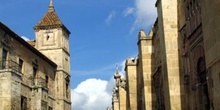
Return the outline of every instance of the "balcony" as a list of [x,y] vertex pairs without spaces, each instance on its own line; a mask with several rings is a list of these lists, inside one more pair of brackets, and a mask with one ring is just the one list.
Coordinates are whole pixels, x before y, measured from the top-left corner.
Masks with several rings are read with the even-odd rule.
[[45,79],[41,78],[37,78],[34,80],[34,84],[32,84],[36,87],[42,87],[47,88],[47,83]]
[[16,62],[11,60],[7,60],[5,61],[0,61],[0,72],[11,71],[21,73],[21,69],[23,68],[19,67],[19,64]]

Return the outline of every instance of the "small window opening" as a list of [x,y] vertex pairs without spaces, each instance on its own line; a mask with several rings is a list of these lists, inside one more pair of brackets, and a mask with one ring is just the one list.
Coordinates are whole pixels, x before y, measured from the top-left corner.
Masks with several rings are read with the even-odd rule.
[[50,37],[51,36],[47,35],[46,40],[48,41]]
[[46,84],[47,89],[48,88],[48,84],[49,80],[48,76],[46,76],[46,82],[45,80]]

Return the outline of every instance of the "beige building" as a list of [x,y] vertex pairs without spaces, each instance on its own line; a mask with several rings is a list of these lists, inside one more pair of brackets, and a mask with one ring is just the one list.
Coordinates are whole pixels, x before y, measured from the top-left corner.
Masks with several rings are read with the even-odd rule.
[[113,96],[112,109],[115,110],[219,110],[220,108],[220,64],[220,18],[220,10],[218,1],[196,0],[157,0],[156,4],[158,16],[148,36],[143,29],[139,32],[138,39],[138,48],[139,52],[137,58],[128,58],[125,65],[126,79],[126,83],[124,91],[119,88],[121,77],[116,77],[116,86],[113,92]]
[[69,36],[70,32],[63,24],[60,20],[55,11],[52,1],[51,0],[48,11],[43,17],[37,24],[34,28],[36,35],[36,40],[30,41],[25,41],[0,21],[0,60],[1,58],[0,67],[0,110],[71,110],[70,81],[70,65],[69,42]]

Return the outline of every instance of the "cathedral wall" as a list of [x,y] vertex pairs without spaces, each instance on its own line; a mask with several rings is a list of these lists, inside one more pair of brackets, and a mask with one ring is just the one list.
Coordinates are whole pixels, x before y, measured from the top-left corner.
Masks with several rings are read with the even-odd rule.
[[127,104],[126,92],[125,88],[119,87],[119,110],[127,110],[127,106],[126,108]]
[[154,49],[152,56],[152,62],[151,64],[155,66],[152,66],[152,76],[153,82],[152,80],[153,91],[152,89],[153,94],[155,94],[154,100],[156,101],[152,102],[154,106],[154,109],[158,110],[159,109],[165,109],[164,95],[163,88],[163,75],[161,71],[161,56],[164,54],[161,52],[160,41],[161,43],[160,38],[160,36],[158,36],[158,28],[161,28],[158,25],[158,18],[155,22],[153,29],[152,28],[153,33],[152,37],[152,41],[153,51]]
[[139,33],[139,39],[138,43],[139,49],[139,57],[138,61],[140,62],[138,66],[139,67],[140,65],[141,70],[140,70],[143,77],[143,88],[144,93],[143,98],[144,96],[145,107],[144,105],[143,109],[154,109],[154,107],[153,103],[155,100],[154,101],[154,96],[152,86],[152,69],[154,65],[152,63],[152,55],[153,51],[152,42],[152,38],[151,36],[147,36],[145,32],[141,30]]
[[178,18],[177,7],[177,1],[175,0],[158,0],[156,6],[157,6],[158,14],[158,24],[160,27],[158,30],[158,35],[160,36],[161,58],[161,65],[162,69],[161,71],[163,75],[163,87],[165,103],[165,107],[166,109],[175,110],[181,109],[181,94],[180,87],[181,89],[180,82],[180,70],[179,65],[178,36],[178,21],[177,16]]
[[[183,0],[157,0],[156,4],[158,15],[158,17],[153,28],[152,43],[152,47],[153,53],[151,57],[146,53],[149,51],[147,45],[151,45],[143,41],[139,40],[139,53],[137,63],[130,63],[134,65],[126,65],[126,72],[134,72],[136,68],[137,76],[137,97],[137,105],[140,110],[150,108],[147,101],[152,104],[152,108],[163,110],[163,109],[172,110],[197,110],[219,109],[220,99],[219,90],[220,84],[219,82],[220,78],[220,52],[220,31],[219,24],[220,26],[219,2],[215,1]],[[127,74],[128,95],[127,96],[130,108],[131,103],[130,99],[131,83],[132,81]],[[149,99],[147,91],[155,98]],[[151,68],[152,76],[148,76]],[[150,85],[149,81],[150,77],[152,80]],[[153,86],[153,88],[149,89],[149,85]],[[146,104],[146,108],[140,106]],[[127,69],[132,66],[134,66],[134,68]],[[143,89],[141,88],[148,88],[148,89]]]
[[141,63],[138,58],[137,71],[137,94],[138,92],[137,97],[137,101],[138,105],[137,103],[138,110],[143,110],[145,107],[145,102],[144,97],[145,99],[144,95],[145,97],[144,92],[144,83],[143,76],[142,72],[143,74],[142,70]]
[[113,110],[120,110],[119,105],[119,104],[118,100],[114,100],[116,101],[113,101]]
[[220,5],[219,1],[211,1],[213,2],[207,1],[201,1],[202,13],[202,24],[204,35],[203,33],[204,43],[204,47],[206,59],[207,74],[209,75],[207,77],[208,81],[209,95],[211,102],[211,107],[213,107],[213,109],[220,109],[220,93],[219,95],[220,89],[220,82],[219,84],[220,76],[220,68],[219,70],[220,64],[220,36],[219,38],[220,34],[220,12],[219,14],[220,9],[219,5]]
[[137,59],[133,59],[129,58],[128,60],[127,58],[126,65],[126,69],[125,67],[127,82],[129,83],[127,83],[128,85],[127,92],[129,100],[128,109],[135,110],[137,110],[137,69],[136,65],[137,63]]

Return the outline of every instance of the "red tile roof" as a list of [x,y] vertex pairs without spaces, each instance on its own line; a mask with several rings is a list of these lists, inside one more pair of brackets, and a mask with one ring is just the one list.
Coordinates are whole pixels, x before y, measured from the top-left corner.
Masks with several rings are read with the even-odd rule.
[[47,12],[44,16],[38,23],[35,27],[39,27],[50,26],[62,26],[63,24],[55,12],[56,11],[52,12]]
[[42,29],[47,29],[60,27],[67,31],[68,34],[70,34],[70,32],[64,25],[59,18],[56,13],[53,5],[51,1],[49,8],[48,7],[48,11],[43,17],[37,24],[34,28],[35,30]]

